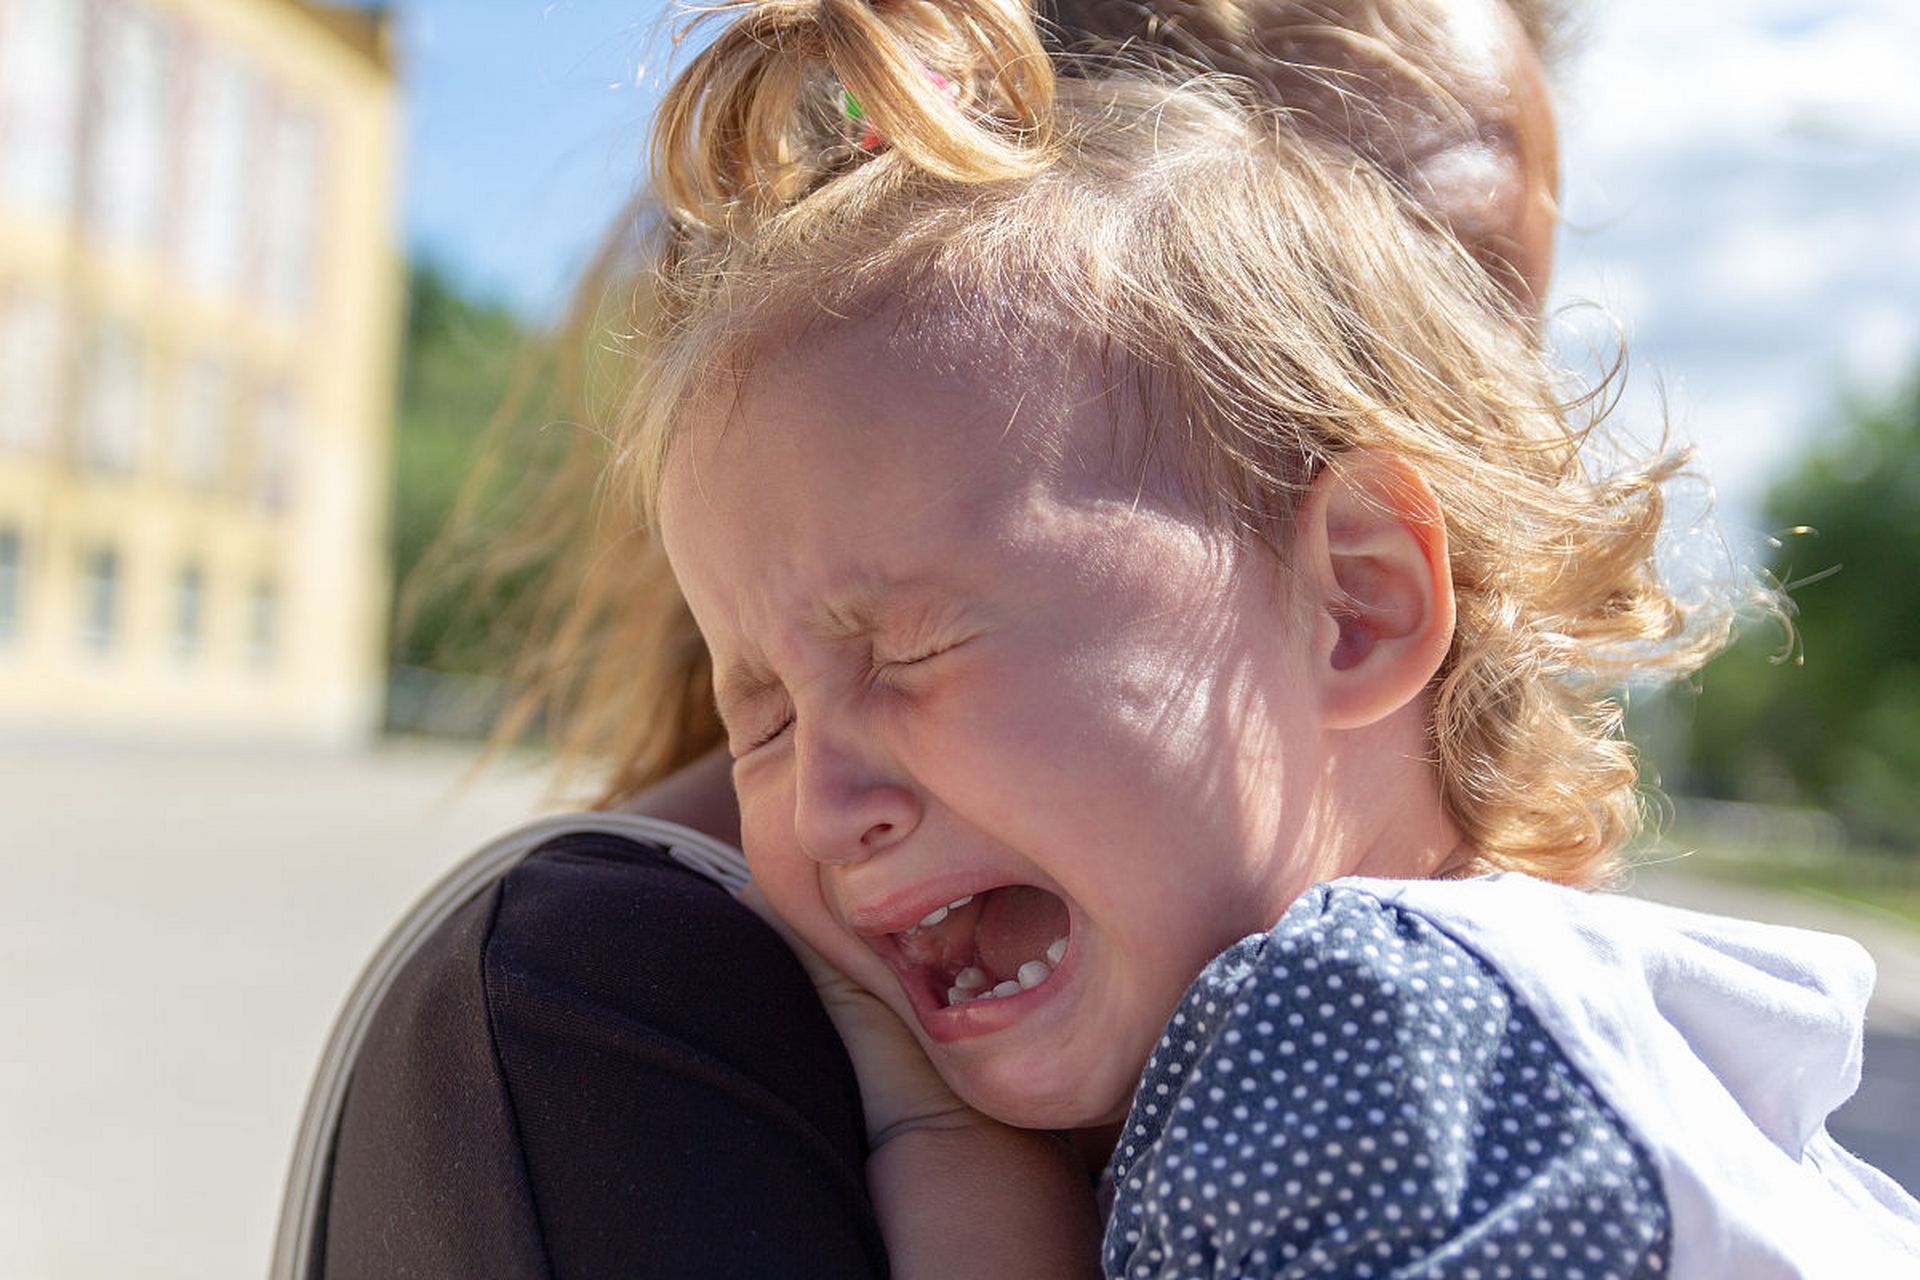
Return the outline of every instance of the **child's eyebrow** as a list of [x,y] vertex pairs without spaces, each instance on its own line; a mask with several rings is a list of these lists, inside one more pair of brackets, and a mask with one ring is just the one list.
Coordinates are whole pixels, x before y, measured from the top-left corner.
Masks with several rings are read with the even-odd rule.
[[953,609],[954,587],[943,575],[928,572],[909,575],[864,574],[840,591],[823,594],[809,631],[815,638],[831,643],[866,638],[885,633],[925,626]]
[[[944,578],[933,574],[899,576],[864,575],[843,591],[823,593],[805,630],[811,638],[830,644],[862,639],[903,629],[930,625],[945,613],[952,592]],[[744,704],[778,690],[782,683],[766,663],[744,656],[733,658],[715,670],[715,699],[724,717],[727,707]]]
[[714,688],[715,705],[724,723],[730,708],[753,702],[777,690],[781,684],[764,665],[742,658],[731,661],[715,671]]

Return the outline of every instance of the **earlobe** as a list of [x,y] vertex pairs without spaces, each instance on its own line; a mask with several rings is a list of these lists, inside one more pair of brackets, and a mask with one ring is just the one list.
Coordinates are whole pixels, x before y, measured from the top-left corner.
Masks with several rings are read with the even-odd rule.
[[1302,508],[1295,541],[1296,563],[1313,598],[1315,647],[1324,723],[1330,728],[1351,729],[1373,724],[1416,700],[1445,660],[1454,629],[1454,602],[1444,520],[1439,506],[1425,482],[1399,457],[1371,450],[1355,450],[1332,459],[1313,483]]

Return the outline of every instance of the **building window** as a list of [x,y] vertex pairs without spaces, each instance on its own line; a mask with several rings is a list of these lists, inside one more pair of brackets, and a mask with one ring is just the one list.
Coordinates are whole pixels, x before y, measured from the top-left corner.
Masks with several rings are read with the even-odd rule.
[[176,654],[183,658],[198,656],[203,644],[206,595],[205,573],[199,564],[190,564],[181,569],[175,584],[173,643]]
[[92,124],[95,132],[89,156],[89,190],[93,225],[104,240],[119,246],[145,250],[156,247],[166,181],[169,40],[157,17],[140,5],[121,0],[102,0],[99,12],[98,72],[93,81],[97,96]]
[[231,404],[232,383],[225,364],[216,357],[210,355],[193,358],[182,368],[176,390],[171,466],[175,475],[189,486],[206,492],[218,489],[227,475],[228,423]]
[[86,0],[0,0],[0,139],[0,200],[64,222],[73,209],[80,130],[80,99],[85,52],[84,27]]
[[296,415],[292,393],[284,386],[275,386],[263,390],[254,401],[251,426],[251,498],[261,510],[271,513],[283,511],[290,505],[296,443]]
[[61,364],[63,329],[61,307],[51,298],[18,291],[0,294],[0,451],[49,452],[52,445]]
[[307,305],[319,217],[321,142],[321,130],[311,115],[303,111],[287,110],[278,113],[271,146],[264,231],[263,280],[265,300],[277,312],[290,316],[299,314]]
[[116,641],[120,610],[121,568],[118,552],[110,547],[98,547],[89,552],[85,559],[82,576],[82,619],[81,638],[84,645],[97,652],[106,652]]
[[19,635],[22,625],[22,609],[24,590],[24,563],[23,540],[19,530],[11,526],[0,526],[0,643],[11,641]]
[[249,660],[257,666],[268,666],[275,660],[279,627],[279,598],[277,589],[270,579],[257,580],[249,592],[247,614],[247,652]]
[[94,470],[111,473],[132,472],[139,464],[148,432],[148,399],[146,383],[146,349],[138,332],[122,322],[103,322],[94,334],[83,374],[79,451],[81,463]]
[[201,292],[225,295],[235,291],[246,264],[251,237],[249,159],[258,91],[252,75],[233,58],[203,46],[184,71],[187,78],[182,133],[182,179],[178,186],[179,243],[185,277]]

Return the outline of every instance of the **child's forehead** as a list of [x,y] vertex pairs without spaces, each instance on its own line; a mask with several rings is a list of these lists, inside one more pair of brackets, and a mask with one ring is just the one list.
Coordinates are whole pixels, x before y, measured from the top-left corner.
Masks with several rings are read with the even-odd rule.
[[1087,340],[1047,306],[1002,298],[953,298],[924,302],[882,297],[851,313],[810,307],[766,324],[751,344],[754,365],[771,365],[790,374],[795,366],[816,367],[858,380],[884,372],[929,383],[971,381],[986,389],[1006,390],[1042,409],[1086,394],[1101,381],[1101,345]]
[[726,466],[742,447],[783,449],[794,403],[837,402],[857,416],[884,416],[883,407],[904,410],[891,425],[912,426],[911,418],[965,415],[973,420],[972,442],[1018,459],[1035,475],[1092,477],[1120,500],[1217,523],[1235,523],[1210,480],[1218,466],[1198,425],[1180,417],[1164,373],[1144,358],[1069,289],[1036,286],[1018,294],[999,281],[967,280],[939,271],[896,275],[857,296],[828,290],[811,296],[783,281],[684,349],[695,378],[674,428],[674,452],[719,450],[706,465]]
[[1114,394],[1117,379],[1098,351],[1062,332],[1044,336],[1019,317],[1000,318],[971,307],[912,308],[889,303],[857,316],[801,313],[764,326],[738,345],[733,358],[709,362],[709,375],[694,389],[691,420],[720,423],[727,434],[752,433],[782,424],[795,401],[839,404],[851,415],[897,426],[904,439],[920,422],[967,418],[983,442],[1040,464],[1088,461],[1107,454],[1134,434],[1124,398]]

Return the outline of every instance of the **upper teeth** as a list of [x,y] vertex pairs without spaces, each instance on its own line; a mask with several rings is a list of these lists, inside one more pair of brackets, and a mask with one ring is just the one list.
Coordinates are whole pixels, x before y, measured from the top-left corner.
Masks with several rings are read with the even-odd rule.
[[1006,979],[984,991],[988,980],[985,973],[977,967],[969,966],[956,975],[947,994],[949,1006],[1009,996],[1037,986],[1046,981],[1065,954],[1068,938],[1062,937],[1055,940],[1047,947],[1044,960],[1037,958],[1021,963],[1014,978]]
[[911,934],[921,928],[931,927],[944,921],[952,910],[956,910],[972,901],[974,895],[969,894],[961,897],[944,906],[935,908],[905,932]]

